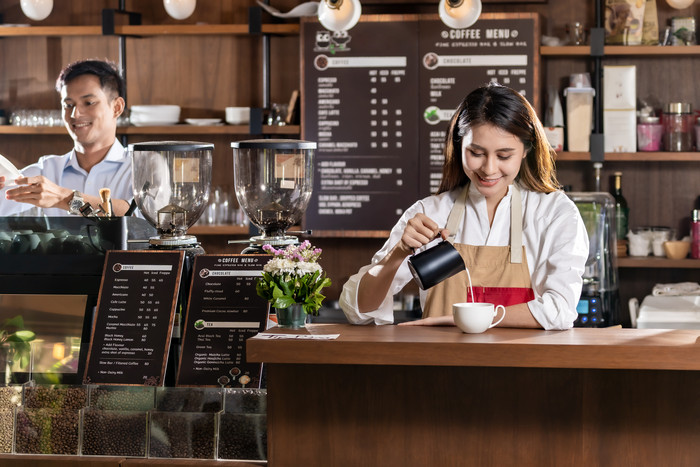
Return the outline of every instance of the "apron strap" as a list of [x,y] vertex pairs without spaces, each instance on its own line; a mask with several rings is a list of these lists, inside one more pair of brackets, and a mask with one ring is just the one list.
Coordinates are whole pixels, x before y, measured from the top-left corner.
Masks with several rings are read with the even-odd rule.
[[511,185],[511,237],[511,244],[510,253],[511,263],[522,263],[522,204],[520,191],[516,185]]
[[466,201],[468,197],[469,185],[468,182],[463,188],[462,192],[458,194],[454,204],[448,216],[446,227],[450,233],[446,240],[452,244],[456,236],[459,227],[462,222],[466,208]]
[[[511,185],[511,246],[510,253],[511,263],[522,263],[522,203],[520,190],[515,185]],[[458,229],[462,222],[466,207],[466,201],[468,197],[469,185],[468,183],[458,195],[452,208],[448,216],[446,227],[451,234],[446,238],[448,242],[453,243]]]

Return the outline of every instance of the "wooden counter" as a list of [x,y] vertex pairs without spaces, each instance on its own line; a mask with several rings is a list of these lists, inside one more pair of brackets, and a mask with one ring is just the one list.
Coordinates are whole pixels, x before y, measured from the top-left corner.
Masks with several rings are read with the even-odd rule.
[[[267,362],[268,414],[268,459],[271,466],[318,465],[441,465],[556,465],[579,466],[698,465],[700,447],[700,330],[576,329],[562,332],[496,328],[479,335],[466,335],[452,327],[357,326],[315,324],[298,334],[340,334],[336,340],[250,338],[247,342],[247,360]],[[275,327],[268,333],[285,333]]]

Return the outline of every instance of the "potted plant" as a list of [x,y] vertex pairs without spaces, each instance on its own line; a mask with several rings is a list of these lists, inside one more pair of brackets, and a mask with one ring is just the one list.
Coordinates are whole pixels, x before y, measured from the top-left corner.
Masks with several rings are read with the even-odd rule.
[[309,241],[306,240],[300,244],[288,246],[282,249],[276,249],[270,245],[264,245],[262,249],[273,256],[264,266],[262,276],[256,283],[256,290],[258,295],[268,301],[275,310],[279,327],[288,328],[300,328],[305,326],[307,315],[318,315],[318,311],[325,297],[321,292],[323,288],[331,285],[331,281],[325,274],[318,261],[320,257],[322,250],[311,245]]
[[35,333],[24,328],[24,322],[22,316],[18,315],[5,321],[0,329],[0,347],[2,355],[4,359],[5,378],[4,383],[9,384],[11,380],[12,367],[15,361],[19,358],[19,367],[24,368],[28,365],[31,351],[31,346],[30,342],[36,338]]

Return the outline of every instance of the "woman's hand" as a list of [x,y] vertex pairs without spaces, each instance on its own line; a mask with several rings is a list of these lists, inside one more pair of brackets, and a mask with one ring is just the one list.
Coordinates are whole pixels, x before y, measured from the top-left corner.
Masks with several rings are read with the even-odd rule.
[[447,315],[443,316],[430,317],[422,319],[411,321],[404,322],[397,324],[400,326],[455,326],[453,315]]
[[44,208],[54,208],[52,207],[68,209],[68,200],[72,195],[72,190],[58,186],[44,176],[35,176],[31,177],[21,177],[16,180],[19,187],[7,190],[6,195],[6,199],[18,202],[25,203]]
[[399,243],[401,249],[406,252],[410,252],[417,248],[427,244],[439,235],[444,239],[450,234],[446,229],[441,229],[434,221],[424,214],[419,213],[409,220]]

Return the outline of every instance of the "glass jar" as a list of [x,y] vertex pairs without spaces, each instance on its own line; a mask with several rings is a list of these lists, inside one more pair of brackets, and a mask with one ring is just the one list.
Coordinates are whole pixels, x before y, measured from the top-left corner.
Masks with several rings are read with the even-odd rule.
[[651,151],[661,151],[664,129],[663,125],[659,121],[659,117],[655,116],[640,116],[637,128],[637,143],[638,151],[648,152]]
[[676,102],[667,104],[663,117],[664,135],[664,150],[674,152],[684,152],[691,151],[693,146],[693,130],[694,121],[692,111],[691,103],[680,103]]

